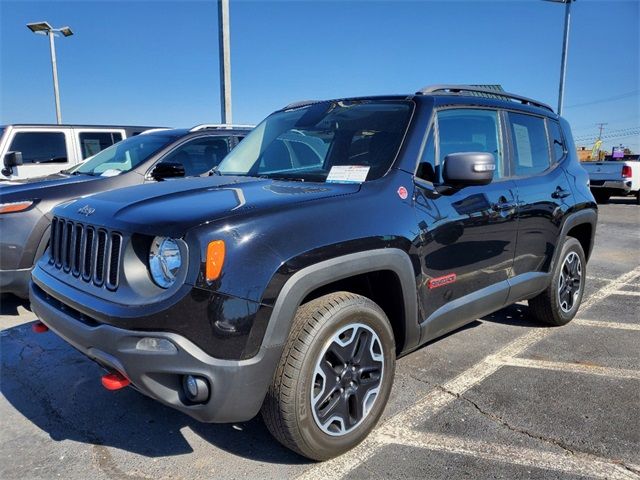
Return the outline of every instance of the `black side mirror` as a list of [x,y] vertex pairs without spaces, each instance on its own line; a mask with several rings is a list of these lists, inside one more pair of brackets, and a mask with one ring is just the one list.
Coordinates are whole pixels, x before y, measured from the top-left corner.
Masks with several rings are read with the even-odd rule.
[[10,168],[24,164],[23,162],[22,152],[18,151],[10,151],[5,154],[3,161],[5,167]]
[[3,163],[5,168],[2,169],[2,174],[6,176],[10,176],[13,172],[13,167],[15,167],[23,164],[23,159],[21,151],[10,151],[5,154],[3,159]]
[[461,187],[475,185],[484,185],[488,184],[492,181],[494,173],[496,167],[494,155],[490,153],[482,152],[463,152],[461,153],[453,153],[446,156],[444,160],[443,179],[445,184],[455,187]]
[[185,169],[183,165],[179,163],[168,162],[164,162],[156,165],[150,174],[153,179],[160,181],[169,178],[176,178],[185,176]]

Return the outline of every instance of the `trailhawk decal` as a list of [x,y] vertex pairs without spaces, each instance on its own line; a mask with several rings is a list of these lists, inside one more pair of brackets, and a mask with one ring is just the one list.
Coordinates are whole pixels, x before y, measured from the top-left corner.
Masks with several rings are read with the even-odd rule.
[[455,273],[452,273],[447,275],[430,279],[427,283],[428,289],[432,289],[444,286],[455,282],[457,277]]

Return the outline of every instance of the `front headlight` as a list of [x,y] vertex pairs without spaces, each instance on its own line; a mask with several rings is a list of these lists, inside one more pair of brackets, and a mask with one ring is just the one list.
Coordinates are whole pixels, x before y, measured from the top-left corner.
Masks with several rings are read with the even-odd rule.
[[149,259],[149,263],[151,275],[155,283],[162,288],[168,288],[172,286],[182,265],[182,260],[180,250],[176,241],[167,237],[155,237],[150,248]]

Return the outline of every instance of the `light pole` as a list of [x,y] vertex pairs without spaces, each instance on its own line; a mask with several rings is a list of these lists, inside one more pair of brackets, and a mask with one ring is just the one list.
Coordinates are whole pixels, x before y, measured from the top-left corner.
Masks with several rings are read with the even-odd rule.
[[229,21],[229,0],[218,0],[219,47],[220,69],[220,86],[221,108],[221,120],[223,124],[232,124],[231,84],[230,61],[230,44]]
[[33,33],[49,36],[49,40],[52,67],[56,113],[57,124],[61,124],[62,120],[60,104],[58,80],[56,56],[54,38],[59,33],[66,37],[73,35],[72,30],[67,26],[59,28],[54,28],[47,22],[28,23],[27,26]]
[[561,65],[558,100],[558,107],[557,111],[558,115],[562,114],[563,101],[564,97],[564,88],[566,73],[567,56],[568,52],[569,37],[571,4],[577,0],[545,0],[556,3],[564,3],[565,5],[564,32]]

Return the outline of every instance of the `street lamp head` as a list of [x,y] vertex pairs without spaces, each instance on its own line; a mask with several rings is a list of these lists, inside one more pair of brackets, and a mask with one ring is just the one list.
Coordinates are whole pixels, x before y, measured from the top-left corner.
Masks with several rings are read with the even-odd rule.
[[59,31],[66,37],[73,35],[73,33],[70,27],[66,26],[59,29]]
[[27,24],[27,26],[33,33],[44,34],[48,34],[52,29],[51,25],[46,22],[34,22],[36,23],[31,23]]

